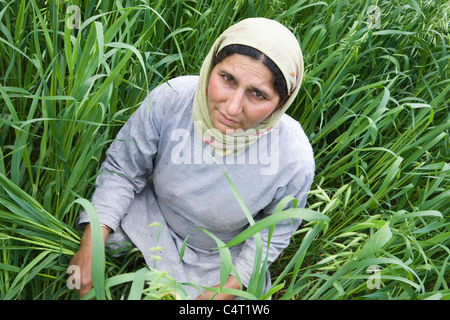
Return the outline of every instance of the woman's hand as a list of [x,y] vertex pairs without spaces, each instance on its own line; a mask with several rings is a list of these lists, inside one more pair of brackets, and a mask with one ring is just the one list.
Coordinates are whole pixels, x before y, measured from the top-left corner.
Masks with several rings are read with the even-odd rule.
[[[77,290],[81,298],[85,295],[91,290],[92,286],[91,266],[92,258],[92,243],[91,230],[90,225],[87,225],[82,236],[79,249],[70,261],[70,265],[74,265],[78,266],[80,270],[79,279],[80,286]],[[103,238],[105,243],[111,230],[109,227],[102,225]]]
[[[241,289],[237,280],[234,276],[230,276],[225,283],[224,288],[239,289]],[[212,299],[215,300],[231,300],[235,299],[235,296],[230,294],[219,293]],[[205,291],[195,300],[209,300],[215,293],[210,291]],[[220,287],[220,285],[217,285],[213,287]]]

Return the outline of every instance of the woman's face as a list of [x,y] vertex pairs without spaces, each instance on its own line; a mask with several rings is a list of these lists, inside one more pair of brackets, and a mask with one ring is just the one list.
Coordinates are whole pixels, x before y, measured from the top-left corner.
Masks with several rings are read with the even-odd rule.
[[273,87],[271,71],[261,62],[244,55],[238,54],[234,54],[229,56],[216,65],[212,71],[210,76],[208,88],[208,101],[209,109],[213,125],[224,134],[228,134],[232,133],[237,129],[247,130],[256,126],[262,122],[277,108],[279,100],[279,96]]

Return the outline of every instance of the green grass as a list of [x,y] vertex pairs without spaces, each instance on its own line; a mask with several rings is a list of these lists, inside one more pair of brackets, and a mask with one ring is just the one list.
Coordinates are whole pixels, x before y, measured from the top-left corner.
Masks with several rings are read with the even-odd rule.
[[[94,181],[107,147],[125,121],[154,87],[172,77],[198,73],[203,59],[217,36],[227,27],[242,18],[260,16],[276,19],[296,33],[304,53],[305,75],[301,91],[289,114],[301,123],[312,143],[318,168],[306,209],[274,213],[264,226],[273,224],[280,214],[311,214],[293,237],[291,244],[271,267],[273,285],[271,293],[275,299],[449,299],[449,181],[448,144],[450,87],[449,66],[449,35],[450,5],[445,1],[337,1],[274,1],[270,6],[264,1],[176,1],[72,2],[31,0],[27,1],[0,1],[0,299],[73,299],[78,295],[66,286],[68,262],[79,246],[80,232],[75,226],[77,216],[92,194]],[[131,250],[119,259],[106,252],[107,266],[97,262],[94,288],[90,296],[112,299],[167,299],[184,296],[176,283],[162,271],[150,271],[143,265],[139,252]],[[261,291],[260,275],[267,266],[263,262],[261,270],[255,269],[248,292],[240,294],[248,298],[268,298]],[[67,8],[71,3],[81,8],[81,29],[69,28]],[[370,5],[377,5],[381,16],[375,28],[369,28]],[[221,248],[225,271],[233,269],[227,258],[227,249]],[[246,234],[239,235],[235,243],[257,233],[258,223]]]

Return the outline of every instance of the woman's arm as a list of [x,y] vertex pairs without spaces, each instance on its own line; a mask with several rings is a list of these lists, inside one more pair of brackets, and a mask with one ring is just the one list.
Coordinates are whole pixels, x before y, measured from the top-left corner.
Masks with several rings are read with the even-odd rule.
[[[74,265],[79,267],[80,274],[75,274],[74,276],[79,278],[77,282],[80,284],[80,288],[76,288],[81,298],[85,295],[91,290],[92,286],[91,268],[92,256],[92,244],[91,229],[89,223],[85,228],[81,239],[80,246],[77,252],[73,257],[70,262],[70,266],[74,266]],[[102,225],[103,240],[105,242],[111,230],[108,226]]]
[[[158,151],[162,115],[164,111],[159,102],[162,98],[157,95],[164,95],[159,86],[152,91],[142,104],[131,116],[119,132],[106,153],[106,158],[102,164],[96,182],[96,186],[91,200],[97,212],[100,222],[107,225],[114,231],[119,224],[132,202],[136,193],[140,192],[145,187],[148,177],[153,173],[153,161]],[[83,211],[79,216],[78,224],[89,223],[88,214]]]
[[[105,242],[110,232],[114,231],[134,198],[135,194],[144,188],[148,178],[153,169],[153,158],[157,151],[159,136],[159,117],[158,110],[152,102],[152,97],[158,93],[159,89],[155,89],[134,114],[130,118],[118,133],[114,141],[108,149],[103,163],[96,181],[96,187],[91,201],[95,208],[102,226],[103,237]],[[77,222],[81,224],[87,223],[81,241],[79,249],[70,262],[71,265],[76,265],[80,268],[81,288],[77,290],[82,298],[92,287],[91,270],[92,252],[92,240],[88,214],[82,211]]]

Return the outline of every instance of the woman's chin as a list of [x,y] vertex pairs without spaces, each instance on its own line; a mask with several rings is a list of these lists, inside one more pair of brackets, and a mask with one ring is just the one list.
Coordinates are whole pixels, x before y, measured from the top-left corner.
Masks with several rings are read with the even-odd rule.
[[218,121],[214,121],[213,123],[214,127],[218,130],[223,134],[233,134],[236,129],[236,128],[233,127],[222,123],[223,122]]

